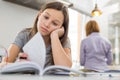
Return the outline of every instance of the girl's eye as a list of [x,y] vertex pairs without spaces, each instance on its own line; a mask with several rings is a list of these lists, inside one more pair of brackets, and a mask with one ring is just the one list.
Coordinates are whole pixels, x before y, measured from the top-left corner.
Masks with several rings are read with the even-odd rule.
[[53,22],[53,25],[55,26],[59,25],[57,23]]
[[49,19],[49,17],[45,16],[44,17],[45,19]]

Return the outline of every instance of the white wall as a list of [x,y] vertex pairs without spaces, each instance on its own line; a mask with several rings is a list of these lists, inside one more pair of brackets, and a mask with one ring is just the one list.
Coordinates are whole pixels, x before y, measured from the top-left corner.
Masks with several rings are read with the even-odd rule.
[[30,27],[32,26],[36,15],[38,11],[36,10],[34,10],[30,8],[25,7],[18,5],[8,2],[0,0],[0,45],[2,45],[6,47],[7,48],[14,39],[14,36],[15,38],[17,32],[26,27]]
[[[70,15],[69,20],[70,18],[69,23],[69,31],[68,36],[70,40],[71,44],[71,47],[72,51],[71,49],[72,57],[72,61],[75,62],[77,61],[78,52],[77,48],[78,49],[77,47],[78,41],[77,42],[78,38],[77,39],[78,33],[77,31],[78,27],[77,29],[78,25],[78,20],[77,22],[78,18],[77,19],[78,15],[78,12],[74,10],[70,9],[69,10],[69,17]],[[73,15],[74,13],[74,17]]]

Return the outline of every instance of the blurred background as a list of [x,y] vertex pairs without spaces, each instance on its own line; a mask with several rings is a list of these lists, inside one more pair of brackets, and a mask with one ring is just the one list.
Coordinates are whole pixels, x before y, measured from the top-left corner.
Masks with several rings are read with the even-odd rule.
[[[48,2],[54,1],[58,1],[62,2],[67,6],[69,7],[69,12],[70,22],[69,27],[70,25],[69,32],[69,37],[71,42],[72,52],[72,59],[74,64],[77,65],[77,64],[79,65],[80,44],[81,40],[85,38],[85,28],[84,28],[87,21],[91,19],[97,20],[98,24],[99,23],[101,31],[101,35],[102,35],[110,40],[112,44],[112,47],[114,58],[113,64],[115,65],[119,65],[120,63],[120,0],[0,0],[0,45],[4,46],[6,49],[11,44],[15,37],[17,33],[23,29],[23,28],[30,27],[32,26],[35,18],[39,10],[42,5]],[[99,14],[96,16],[91,13],[94,10],[96,10],[96,6],[98,11],[99,9],[101,12],[99,16]],[[97,6],[96,5],[97,3]]]

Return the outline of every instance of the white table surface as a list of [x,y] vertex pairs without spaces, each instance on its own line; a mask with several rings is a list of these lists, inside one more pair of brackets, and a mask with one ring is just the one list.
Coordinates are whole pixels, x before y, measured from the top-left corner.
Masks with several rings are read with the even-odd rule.
[[23,74],[3,74],[5,75],[0,75],[0,80],[120,80],[120,74],[112,77],[106,76],[92,76],[94,75],[90,76],[86,76],[88,77],[82,76],[67,76],[57,75],[59,76],[51,75],[47,75],[41,76],[37,75]]

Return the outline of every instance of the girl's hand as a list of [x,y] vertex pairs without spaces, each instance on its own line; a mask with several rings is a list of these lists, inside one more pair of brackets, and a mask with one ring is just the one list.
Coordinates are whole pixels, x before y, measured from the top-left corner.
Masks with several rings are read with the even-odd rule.
[[6,66],[8,64],[13,64],[11,63],[5,62],[1,62],[0,64],[0,68]]
[[62,37],[64,34],[64,27],[61,27],[61,28],[54,30],[51,34],[51,36],[55,34],[56,34],[60,37]]
[[18,57],[19,58],[18,61],[28,61],[28,54],[24,53],[20,53]]

